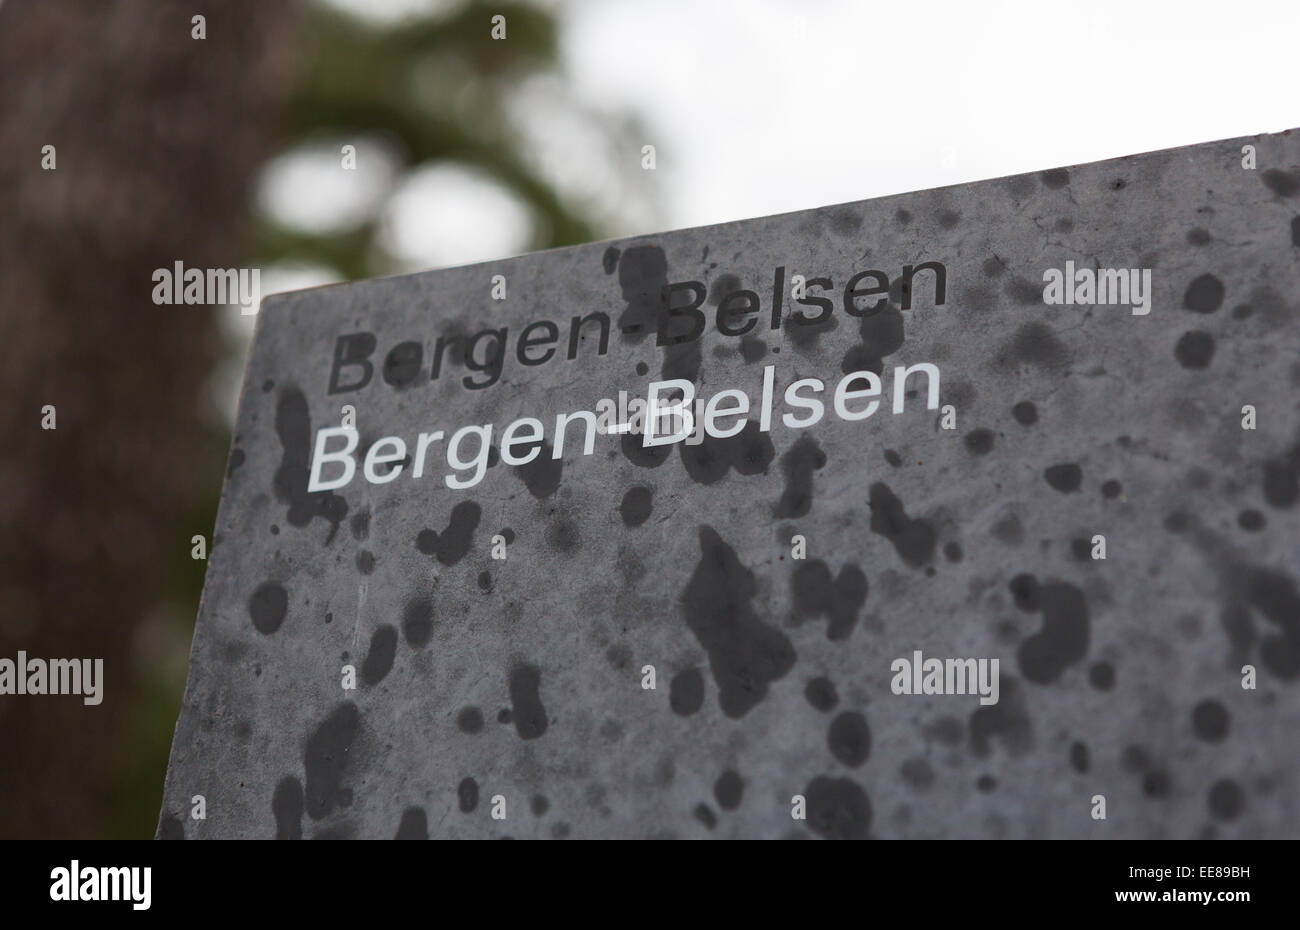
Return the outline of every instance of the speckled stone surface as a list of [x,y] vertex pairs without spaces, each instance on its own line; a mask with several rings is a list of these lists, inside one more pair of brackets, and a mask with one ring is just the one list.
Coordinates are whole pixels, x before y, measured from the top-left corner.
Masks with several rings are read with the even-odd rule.
[[[621,837],[1295,837],[1300,831],[1300,315],[1300,135],[1282,133],[422,274],[277,295],[264,303],[251,353],[157,831],[162,838]],[[572,435],[560,463],[493,464],[474,488],[448,489],[442,443],[430,450],[426,475],[307,493],[314,432],[354,406],[362,451],[381,437],[492,423],[533,415],[545,422],[665,375],[693,379],[702,397],[735,387],[758,399],[766,366],[773,365],[778,402],[772,428],[648,455],[629,438],[600,435],[590,457]],[[955,430],[914,391],[902,412],[788,428],[780,393],[798,377],[835,382],[858,369],[890,372],[925,361],[938,366]],[[894,695],[890,663],[918,650],[926,656],[999,658],[1000,702],[984,707],[974,695]],[[1152,270],[1151,313],[1115,306],[1043,305],[1043,272],[1075,266]],[[654,346],[660,286],[692,280],[709,289],[700,339],[667,349]],[[509,327],[501,379],[480,390],[455,346],[431,381],[435,338]],[[328,393],[338,337],[374,334],[373,376],[363,389]],[[788,283],[791,275],[830,278],[828,323],[798,326]],[[890,301],[858,317],[845,312],[841,294],[850,275],[873,268],[890,277]],[[752,333],[728,337],[714,326],[718,302],[739,288],[761,301]],[[538,319],[557,322],[558,356],[531,368],[515,356],[519,330]],[[606,354],[592,324],[568,360],[570,318],[599,311],[612,321]],[[902,292],[903,267],[941,261],[948,293],[940,306],[929,276]],[[770,328],[775,268],[787,272],[779,329]],[[206,820],[191,819],[192,796],[206,798]],[[791,558],[794,534],[806,537],[807,559]],[[1106,537],[1106,560],[1091,558],[1094,535]],[[505,301],[490,296],[496,274],[509,285]],[[504,561],[491,556],[496,535],[509,540]],[[793,796],[806,798],[806,820],[792,818]],[[1243,145],[1256,146],[1256,168],[1243,168]],[[1255,408],[1256,429],[1243,429],[1243,406]]]

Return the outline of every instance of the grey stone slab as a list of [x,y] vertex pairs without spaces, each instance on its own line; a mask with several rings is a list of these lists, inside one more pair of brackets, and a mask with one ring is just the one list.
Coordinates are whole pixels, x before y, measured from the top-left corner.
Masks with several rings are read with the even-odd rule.
[[[252,348],[159,821],[163,837],[1064,837],[1296,837],[1300,823],[1300,592],[1300,405],[1300,136],[1280,133],[452,269],[278,295],[264,302]],[[431,445],[425,471],[308,494],[315,435],[353,405],[362,450],[384,437],[494,423],[493,445],[516,417],[552,418],[684,373],[703,397],[738,387],[757,405],[767,365],[777,386],[772,429],[666,449],[651,462],[631,441],[603,434],[585,456],[575,427],[559,465],[493,465],[473,488],[447,487],[446,439]],[[786,427],[783,389],[800,377],[836,382],[855,369],[883,372],[883,406],[869,419]],[[919,650],[927,657],[999,659],[1000,701],[983,707],[975,695],[895,695],[890,664]],[[1044,304],[1044,270],[1075,266],[1151,270],[1151,309]],[[508,354],[496,384],[471,391],[454,351],[432,380],[435,339],[506,327]],[[654,345],[661,285],[693,281],[708,289],[706,329],[697,340],[667,349]],[[515,339],[534,320],[556,321],[564,357],[572,317],[600,312],[610,316],[606,353],[591,322],[574,358],[520,365]],[[374,334],[373,377],[363,389],[328,392],[338,338]],[[829,323],[799,327],[790,290],[791,275],[831,278]],[[890,302],[859,317],[845,312],[842,292],[851,274],[875,268],[890,277]],[[913,374],[901,414],[891,412],[894,367],[937,365],[942,404],[954,407],[955,430],[926,404],[925,376]],[[717,332],[716,303],[735,289],[752,289],[762,304],[745,338]],[[947,290],[941,305],[930,272],[901,289],[903,267],[942,262]],[[771,329],[774,270],[786,269],[779,329]],[[420,344],[419,363],[383,365],[401,342]],[[496,534],[510,537],[505,561],[491,557]],[[1091,559],[1092,536],[1105,536],[1107,559]],[[792,819],[793,796],[807,798],[807,820]],[[791,558],[794,534],[806,538],[807,560]],[[492,276],[505,276],[507,299],[492,299]],[[206,820],[189,816],[194,795],[206,798]],[[356,690],[341,687],[345,665],[357,669]],[[657,688],[642,688],[643,666],[654,665]],[[1106,797],[1106,819],[1091,817],[1095,795]],[[1255,146],[1257,167],[1243,168],[1243,145]],[[1256,429],[1242,429],[1243,406],[1255,408]]]

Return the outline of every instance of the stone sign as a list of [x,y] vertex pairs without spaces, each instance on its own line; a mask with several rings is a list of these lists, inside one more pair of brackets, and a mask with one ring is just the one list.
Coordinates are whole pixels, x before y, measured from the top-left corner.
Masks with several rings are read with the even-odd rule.
[[1295,837],[1300,830],[1300,315],[1300,136],[1281,133],[438,271],[276,295],[263,302],[248,365],[157,833],[163,838],[685,837]]

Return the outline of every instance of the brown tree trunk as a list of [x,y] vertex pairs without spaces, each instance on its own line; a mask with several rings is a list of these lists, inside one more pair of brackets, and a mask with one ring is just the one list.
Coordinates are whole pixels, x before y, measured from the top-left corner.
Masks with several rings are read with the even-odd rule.
[[[227,441],[223,426],[202,412],[204,390],[221,347],[215,307],[153,305],[151,272],[182,260],[187,267],[238,267],[250,180],[274,141],[277,113],[292,84],[298,14],[293,3],[239,0],[200,5],[148,0],[6,0],[0,9],[0,296],[4,356],[0,372],[0,655],[104,659],[104,703],[87,707],[78,696],[0,696],[0,837],[95,837],[108,833],[127,720],[150,654],[141,623],[167,598],[193,615],[204,563],[190,561],[191,535],[210,537]],[[42,406],[56,406],[57,430],[41,429]],[[192,15],[206,15],[206,39],[192,39]],[[56,170],[42,170],[42,146],[55,146]],[[165,774],[160,766],[146,787],[157,798]],[[151,836],[152,820],[131,831]]]

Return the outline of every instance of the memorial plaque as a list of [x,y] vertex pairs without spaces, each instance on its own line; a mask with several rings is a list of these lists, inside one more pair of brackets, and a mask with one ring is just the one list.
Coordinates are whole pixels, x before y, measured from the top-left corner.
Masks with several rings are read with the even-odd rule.
[[1300,505],[1300,136],[1282,132],[741,222],[563,249],[465,267],[276,295],[264,301],[251,351],[157,832],[163,838],[681,837],[1294,837],[1300,830]]

